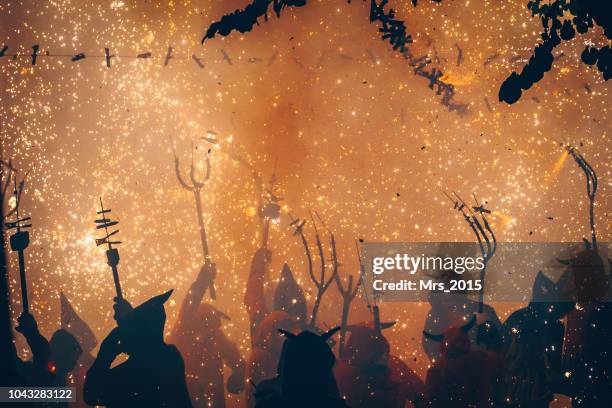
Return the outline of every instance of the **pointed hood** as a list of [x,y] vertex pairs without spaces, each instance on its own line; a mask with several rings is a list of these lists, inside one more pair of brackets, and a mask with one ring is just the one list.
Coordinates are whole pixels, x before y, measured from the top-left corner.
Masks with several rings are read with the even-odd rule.
[[290,267],[285,263],[282,270],[280,280],[274,292],[273,305],[274,310],[279,311],[284,311],[296,318],[300,322],[305,322],[307,313],[307,303],[302,289],[295,279]]
[[130,335],[139,336],[142,334],[156,335],[163,336],[163,329],[165,324],[166,316],[164,305],[171,295],[174,290],[169,291],[151,298],[124,315],[118,321],[118,326],[123,329],[126,334]]
[[373,363],[382,356],[389,352],[390,346],[386,338],[375,329],[373,324],[362,324],[358,325],[349,326],[346,331],[350,333],[346,345],[345,353],[343,357],[349,365],[360,367],[368,365]]
[[87,353],[91,352],[97,345],[98,341],[94,333],[85,321],[81,319],[65,295],[60,291],[61,317],[60,317],[61,328],[74,336],[79,343],[82,350]]
[[557,283],[554,282],[540,271],[539,271],[534,282],[532,293],[532,299],[529,306],[538,315],[543,318],[547,315],[551,316],[551,319],[557,319],[570,312],[574,307],[574,302],[571,300],[573,289],[569,281],[569,274],[565,272]]

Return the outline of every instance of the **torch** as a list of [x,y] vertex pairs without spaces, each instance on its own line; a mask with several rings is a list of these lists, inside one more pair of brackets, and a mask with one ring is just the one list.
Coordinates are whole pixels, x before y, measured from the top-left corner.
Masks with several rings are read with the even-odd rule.
[[111,209],[105,209],[103,205],[102,199],[100,196],[100,210],[96,213],[101,217],[95,220],[96,230],[104,229],[105,235],[103,238],[95,238],[96,246],[107,245],[108,249],[106,250],[107,262],[112,270],[114,283],[118,299],[123,299],[117,266],[119,262],[119,253],[117,248],[113,248],[113,245],[117,245],[121,243],[121,241],[112,241],[111,238],[119,232],[119,230],[115,230],[110,233],[108,228],[117,225],[119,221],[114,221],[110,219],[110,215]]

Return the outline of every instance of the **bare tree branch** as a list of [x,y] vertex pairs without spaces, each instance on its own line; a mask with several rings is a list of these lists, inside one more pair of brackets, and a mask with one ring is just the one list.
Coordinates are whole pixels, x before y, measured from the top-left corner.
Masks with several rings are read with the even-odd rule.
[[[212,275],[216,277],[216,270],[210,256],[204,219],[203,214],[201,191],[207,181],[209,180],[211,172],[210,155],[210,149],[206,155],[206,172],[203,181],[198,181],[195,175],[194,154],[194,142],[191,143],[191,162],[189,172],[189,176],[192,184],[190,186],[181,175],[180,166],[180,162],[175,150],[174,145],[171,138],[170,140],[175,161],[175,171],[178,182],[184,189],[193,193],[196,207],[196,212],[202,248],[204,263],[213,269]],[[209,287],[209,292],[212,299],[216,299],[216,291],[214,285],[214,277],[212,282]]]

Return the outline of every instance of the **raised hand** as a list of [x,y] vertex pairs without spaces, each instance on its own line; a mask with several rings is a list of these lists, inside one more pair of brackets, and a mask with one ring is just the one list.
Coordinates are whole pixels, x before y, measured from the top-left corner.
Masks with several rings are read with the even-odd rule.
[[213,283],[216,277],[217,271],[215,263],[205,263],[202,267],[198,275],[197,280],[199,283],[204,285],[204,287],[207,287]]
[[113,306],[114,314],[113,318],[117,321],[127,314],[133,310],[133,308],[129,302],[123,298],[116,297],[112,300],[115,302]]
[[226,386],[229,393],[234,394],[239,394],[244,390],[245,386],[245,382],[244,373],[242,370],[238,370],[234,369],[229,377],[228,377]]
[[98,358],[105,360],[110,363],[114,360],[116,356],[120,354],[124,350],[122,350],[120,341],[119,328],[116,326],[102,342],[98,354]]
[[19,316],[17,320],[19,324],[15,329],[22,334],[27,337],[28,335],[38,333],[37,323],[33,315],[27,312],[24,312]]

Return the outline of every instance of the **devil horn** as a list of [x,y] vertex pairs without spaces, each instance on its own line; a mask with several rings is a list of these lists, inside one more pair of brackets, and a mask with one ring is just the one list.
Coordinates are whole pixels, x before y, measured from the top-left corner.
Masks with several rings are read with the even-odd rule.
[[433,341],[440,342],[442,341],[444,337],[443,334],[434,334],[430,333],[427,331],[423,330],[423,335],[428,339]]
[[282,329],[278,329],[279,332],[288,338],[294,338],[296,337],[295,334],[292,333],[288,331]]
[[558,262],[564,265],[566,265],[570,266],[574,264],[574,260],[570,259],[565,259],[555,258]]
[[380,326],[381,330],[387,329],[392,327],[398,322],[394,321],[391,321],[387,322],[382,322]]
[[[350,324],[352,325],[347,325],[345,328],[346,332],[352,332],[359,328],[368,327],[362,324]],[[397,322],[398,321],[390,321],[388,322],[382,322],[380,326],[381,326],[380,329],[383,330],[393,327]]]
[[321,335],[321,338],[326,341],[331,338],[334,334],[340,330],[340,328],[339,326],[329,330]]
[[476,315],[474,314],[467,323],[462,326],[461,325],[461,330],[466,333],[470,330],[472,329],[476,322]]
[[587,239],[583,238],[583,240],[585,247],[586,250],[590,250],[591,248],[591,244]]

